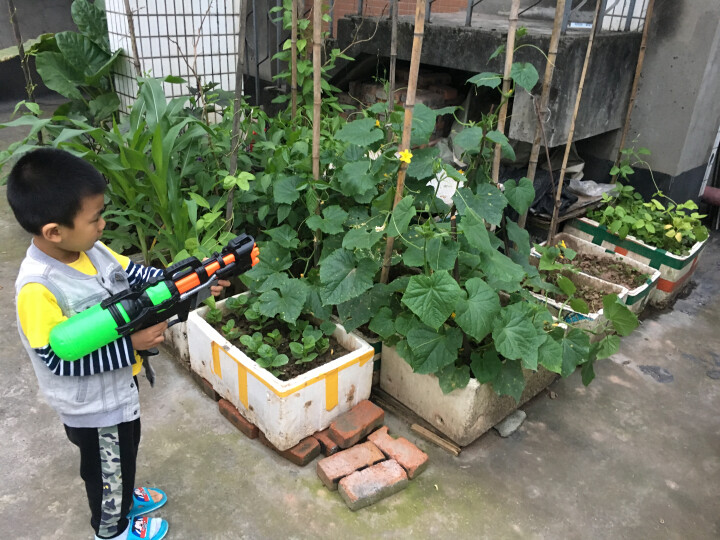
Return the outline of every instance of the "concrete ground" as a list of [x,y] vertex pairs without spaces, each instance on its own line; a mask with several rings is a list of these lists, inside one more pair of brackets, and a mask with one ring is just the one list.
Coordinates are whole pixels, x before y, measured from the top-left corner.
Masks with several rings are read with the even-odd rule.
[[[404,420],[388,412],[386,422],[392,434],[407,436],[430,455],[430,467],[405,490],[358,513],[349,511],[337,493],[327,491],[316,475],[314,463],[302,469],[282,459],[256,441],[248,440],[219,414],[216,403],[202,393],[185,370],[165,353],[154,363],[159,381],[153,390],[142,380],[143,432],[137,482],[165,489],[171,500],[158,514],[170,521],[169,538],[180,540],[241,539],[431,538],[546,539],[708,539],[720,537],[720,289],[720,235],[714,233],[700,261],[692,291],[668,312],[649,314],[635,333],[623,341],[620,353],[596,364],[597,379],[585,389],[578,374],[552,384],[553,400],[546,391],[523,407],[529,417],[517,432],[505,440],[491,430],[456,457],[416,436]],[[34,375],[17,336],[13,302],[15,274],[30,238],[15,223],[6,201],[4,188],[0,188],[0,359],[5,382],[0,387],[0,478],[4,487],[0,496],[0,538],[42,540],[92,538],[83,485],[78,474],[78,452],[66,439],[60,422],[38,393]],[[14,136],[0,130],[0,149]]]

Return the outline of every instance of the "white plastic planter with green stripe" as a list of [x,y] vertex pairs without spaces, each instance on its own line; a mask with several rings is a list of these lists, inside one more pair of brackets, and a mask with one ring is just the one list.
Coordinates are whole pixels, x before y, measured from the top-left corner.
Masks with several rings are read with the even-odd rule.
[[656,288],[651,291],[649,300],[650,304],[659,307],[664,307],[671,303],[688,283],[690,278],[694,272],[703,249],[707,241],[696,243],[687,255],[681,256],[670,253],[665,250],[654,247],[630,235],[623,239],[609,231],[606,227],[593,220],[586,218],[577,218],[564,227],[564,232],[591,242],[606,249],[629,257],[660,271],[660,275]]
[[[208,307],[203,307],[189,314],[187,330],[191,369],[211,383],[215,391],[234,405],[243,417],[260,429],[268,440],[279,450],[288,450],[313,433],[326,429],[335,418],[371,395],[374,349],[355,334],[345,332],[341,325],[337,325],[333,336],[349,352],[343,356],[287,381],[282,381],[260,366],[216,331],[204,318]],[[218,309],[224,310],[224,301],[217,303]]]
[[[621,299],[630,310],[637,314],[642,311],[648,302],[651,292],[656,288],[660,275],[660,271],[652,268],[641,262],[608,250],[576,236],[566,233],[560,233],[555,236],[555,243],[565,242],[567,247],[579,253],[591,254],[600,258],[604,264],[608,265],[618,261],[631,267],[648,276],[643,284],[632,289],[628,289],[627,295]],[[540,256],[538,252],[533,249],[533,255]],[[595,279],[602,279],[594,275]],[[544,241],[541,246],[547,245]],[[589,275],[581,272],[579,273]]]

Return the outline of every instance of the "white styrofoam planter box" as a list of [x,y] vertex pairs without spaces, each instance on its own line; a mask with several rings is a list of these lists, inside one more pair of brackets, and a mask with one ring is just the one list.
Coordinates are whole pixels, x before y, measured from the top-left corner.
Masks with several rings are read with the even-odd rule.
[[623,239],[609,231],[606,227],[593,220],[586,218],[578,218],[566,225],[563,231],[609,250],[631,258],[660,271],[661,274],[656,287],[650,294],[649,304],[664,308],[681,292],[694,272],[703,249],[707,241],[696,243],[685,256],[676,255],[659,248],[650,245],[630,235]]
[[[583,328],[595,332],[599,328],[604,325],[607,320],[603,313],[603,309],[585,314],[574,311],[568,304],[563,307],[562,303],[555,300],[544,295],[533,291],[528,291],[534,296],[547,305],[552,314],[563,322],[579,328]],[[572,274],[570,273],[566,276],[577,285],[583,285],[592,287],[606,294],[616,294],[619,300],[623,301],[628,293],[628,289],[620,285],[611,283],[582,273]],[[602,335],[598,334],[593,336],[593,340],[601,339]],[[560,312],[562,308],[562,315]]]
[[540,367],[538,371],[522,370],[527,384],[518,403],[510,396],[498,396],[489,384],[481,384],[473,377],[465,388],[454,390],[448,394],[443,394],[436,376],[427,374],[418,374],[413,372],[411,366],[396,352],[395,348],[384,345],[382,351],[381,373],[380,384],[382,389],[408,407],[461,447],[468,445],[530,399],[539,393],[553,382],[559,376]]
[[[257,426],[278,450],[288,450],[306,437],[326,428],[338,416],[370,396],[373,370],[373,348],[354,334],[349,334],[338,324],[333,335],[349,353],[288,381],[281,381],[244,354],[203,319],[208,308],[204,307],[191,313],[188,319],[187,330],[191,369],[211,383],[216,392],[232,403],[247,420]],[[225,305],[223,301],[216,304],[220,310]]]
[[[630,266],[642,273],[649,276],[643,285],[628,290],[627,294],[622,300],[628,308],[636,314],[641,312],[647,303],[651,292],[655,288],[660,277],[660,272],[639,261],[605,249],[584,239],[574,236],[568,233],[555,234],[554,240],[556,244],[564,241],[567,247],[579,253],[591,254],[596,256],[610,264],[617,261]],[[540,257],[539,253],[533,248],[532,255]],[[545,246],[547,242],[543,242],[540,246]],[[591,276],[597,279],[603,279],[596,276]],[[579,273],[589,275],[583,272]]]

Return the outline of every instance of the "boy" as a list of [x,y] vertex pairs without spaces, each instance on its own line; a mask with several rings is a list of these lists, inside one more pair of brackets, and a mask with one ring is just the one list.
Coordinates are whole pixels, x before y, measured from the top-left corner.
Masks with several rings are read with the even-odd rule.
[[[102,218],[106,181],[90,164],[62,150],[42,147],[19,158],[8,177],[7,197],[16,219],[34,237],[15,281],[19,336],[30,357],[42,392],[63,421],[68,439],[80,449],[81,461],[80,472],[85,484],[96,540],[105,538],[159,540],[167,534],[168,525],[165,520],[145,516],[168,501],[160,489],[140,488],[133,490],[137,454],[140,437],[140,419],[137,380],[143,362],[135,352],[149,349],[163,342],[164,322],[119,339],[76,361],[64,361],[53,352],[49,343],[50,331],[56,324],[112,295],[160,274],[161,270],[137,265],[98,242],[106,223]],[[216,296],[229,282],[222,280],[211,291]]]

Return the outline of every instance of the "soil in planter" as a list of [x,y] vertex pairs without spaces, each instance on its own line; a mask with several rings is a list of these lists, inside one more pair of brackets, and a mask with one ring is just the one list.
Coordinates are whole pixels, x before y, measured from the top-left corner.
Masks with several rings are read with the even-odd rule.
[[[294,378],[345,355],[351,352],[344,347],[332,336],[328,336],[330,345],[328,350],[309,362],[296,364],[289,347],[289,338],[282,341],[276,348],[279,354],[284,354],[288,356],[289,362],[283,366],[268,368],[269,371],[276,371],[278,380],[286,381]],[[244,334],[250,335],[259,331],[265,335],[277,328],[284,337],[290,333],[287,327],[282,321],[274,321],[261,330],[252,329],[249,322],[243,317],[235,314],[225,315],[220,323],[211,325],[223,336],[222,326],[226,324],[228,320],[235,319],[236,323],[235,327]],[[238,339],[230,342],[245,354],[252,359],[253,355]]]
[[[586,285],[575,283],[576,291],[573,297],[581,299],[585,301],[589,308],[589,313],[595,313],[603,309],[602,299],[607,293]],[[550,298],[561,304],[565,303],[568,299],[567,295],[560,293],[554,293],[549,291],[545,294]],[[549,283],[556,284],[557,272],[549,274],[545,273],[545,277]]]
[[577,253],[576,257],[571,261],[564,258],[561,262],[565,264],[571,264],[577,268],[582,272],[615,284],[619,284],[631,290],[636,288],[644,284],[649,276],[635,268],[618,260],[608,263],[607,259],[594,254],[584,253]]

